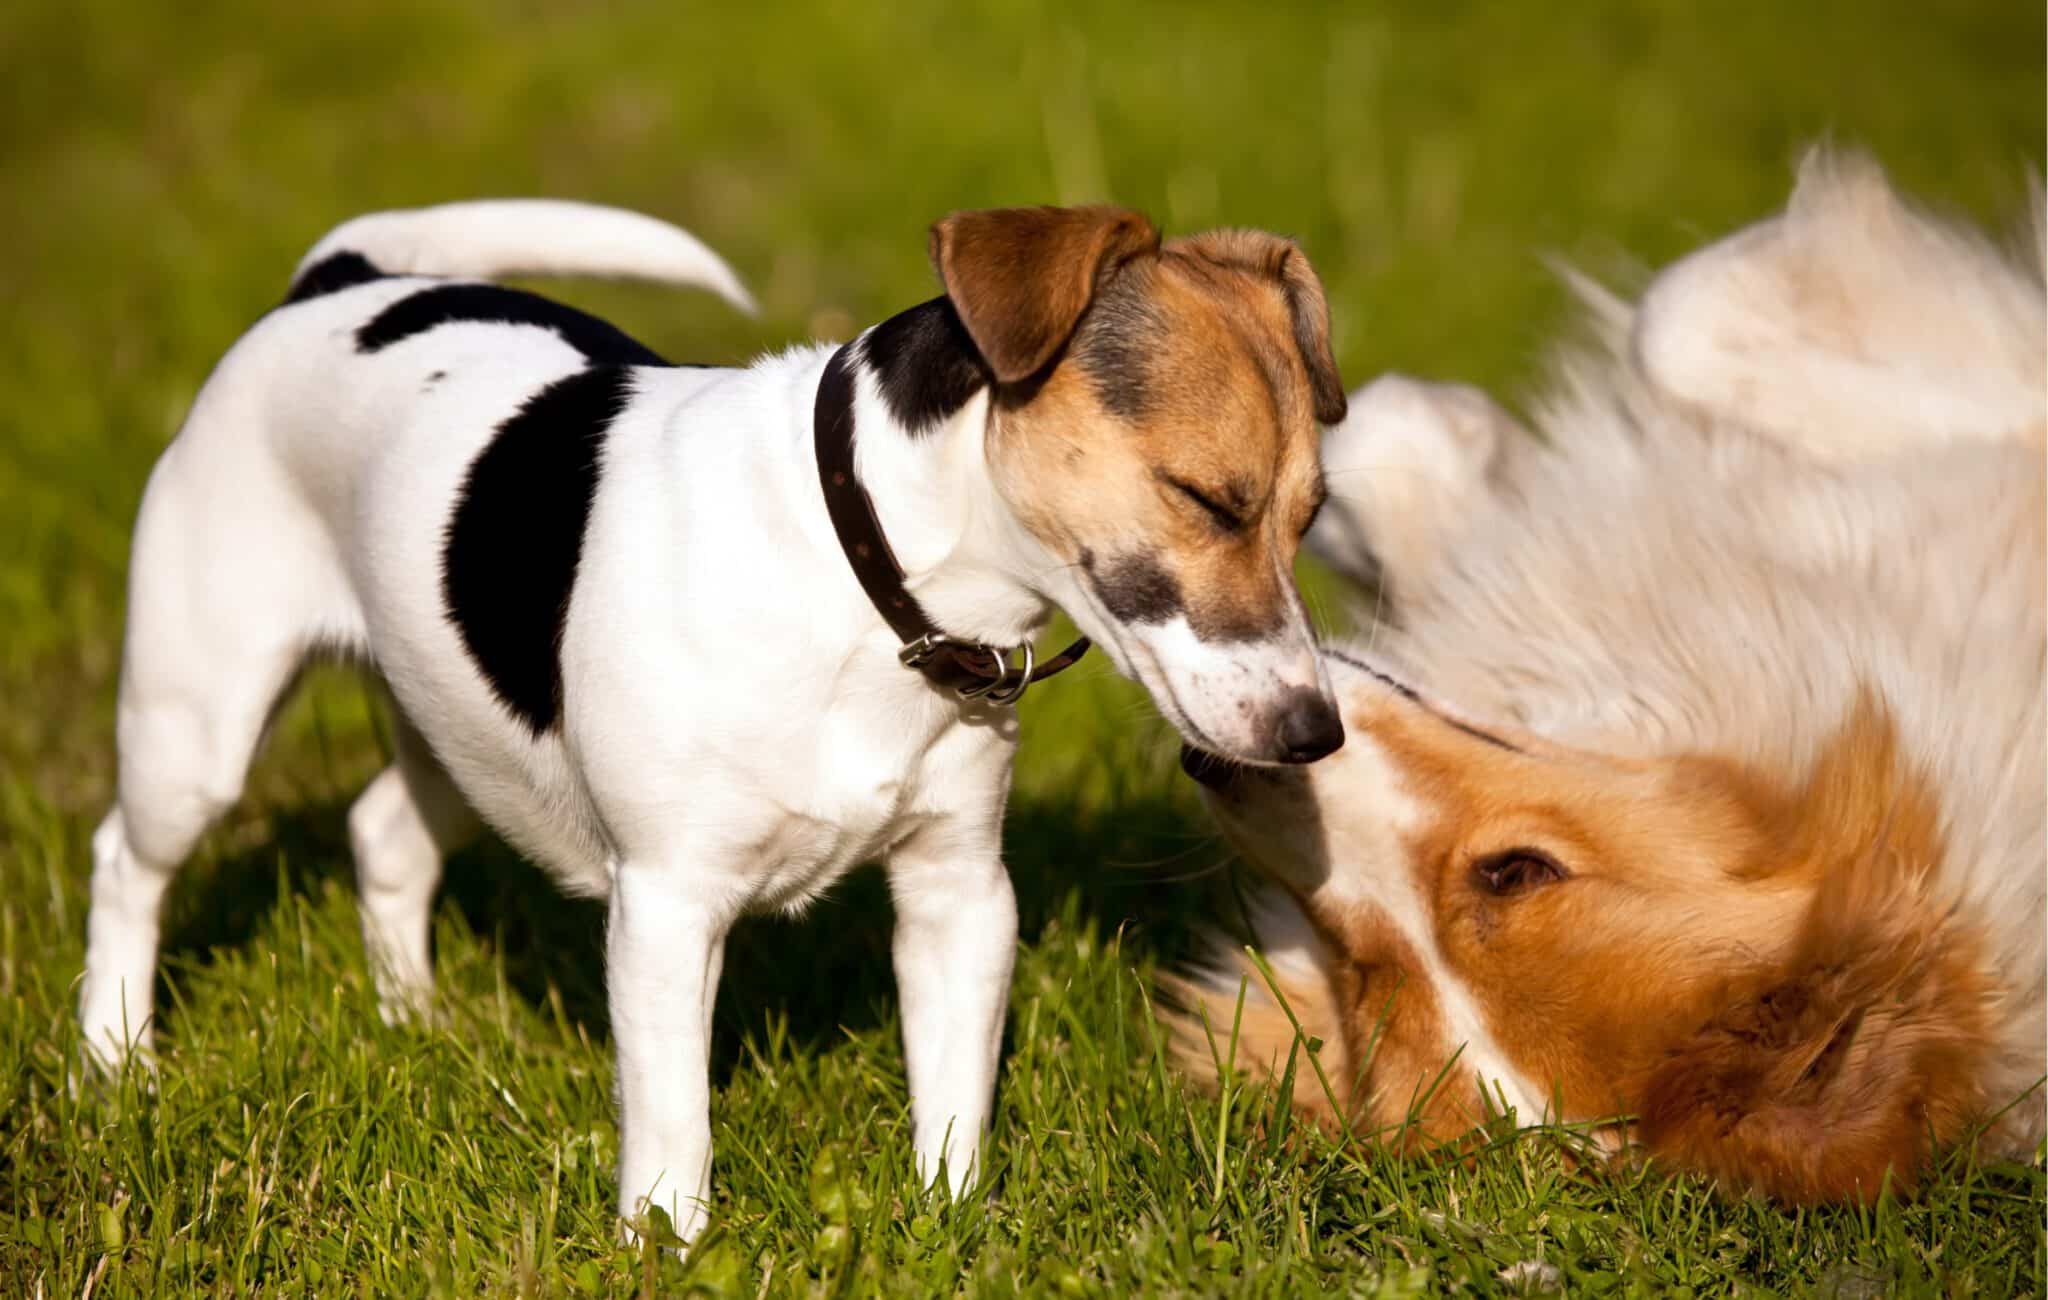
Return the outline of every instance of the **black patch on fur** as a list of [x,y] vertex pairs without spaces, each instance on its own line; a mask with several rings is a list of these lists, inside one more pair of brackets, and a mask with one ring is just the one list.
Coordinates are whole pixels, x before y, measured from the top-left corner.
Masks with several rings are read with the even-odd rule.
[[1463,721],[1446,716],[1430,706],[1414,688],[1355,656],[1324,645],[1320,650],[1324,656],[1346,664],[1365,673],[1412,704],[1458,731],[1471,737],[1510,752],[1521,753],[1521,749],[1502,738]]
[[442,586],[446,614],[499,699],[539,737],[558,724],[563,696],[560,648],[586,525],[598,480],[600,456],[609,428],[633,395],[633,375],[625,366],[598,366],[556,381],[532,396],[507,420],[469,468],[445,533]]
[[942,296],[895,315],[870,329],[862,342],[862,358],[877,377],[879,390],[895,421],[913,436],[930,431],[993,381],[993,375],[963,325],[949,299]]
[[1113,279],[1091,306],[1075,341],[1075,354],[1105,409],[1131,422],[1144,418],[1154,404],[1156,396],[1150,376],[1150,359],[1164,343],[1165,324],[1148,298]]
[[385,273],[358,252],[342,251],[332,254],[304,270],[293,282],[284,301],[287,306],[385,277]]
[[594,363],[601,365],[666,366],[666,360],[607,322],[541,296],[492,284],[460,283],[428,287],[394,302],[355,332],[358,351],[371,353],[446,323],[475,322],[535,326],[552,331]]
[[1495,735],[1465,722],[1439,714],[1435,714],[1439,719],[1459,732],[1501,749],[1516,753],[1522,752],[1518,747]]
[[1140,552],[1119,555],[1098,566],[1094,552],[1083,548],[1080,563],[1108,612],[1121,622],[1146,625],[1163,624],[1184,611],[1184,599],[1178,580],[1153,556]]

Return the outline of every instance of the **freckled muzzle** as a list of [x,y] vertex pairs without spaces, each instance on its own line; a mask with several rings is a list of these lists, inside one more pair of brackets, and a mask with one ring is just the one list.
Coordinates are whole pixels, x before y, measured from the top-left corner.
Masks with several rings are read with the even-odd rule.
[[[1302,689],[1290,697],[1277,716],[1271,748],[1280,763],[1295,765],[1312,763],[1340,749],[1346,739],[1342,721],[1335,707],[1317,692]],[[1184,772],[1203,786],[1219,792],[1230,787],[1246,765],[1183,742],[1179,761]]]
[[1311,763],[1342,747],[1345,733],[1337,707],[1324,689],[1305,615],[1283,572],[1274,571],[1272,609],[1257,608],[1257,602],[1190,601],[1175,569],[1153,552],[1126,549],[1103,557],[1084,547],[1079,553],[1077,588],[1087,596],[1074,609],[1077,623],[1152,693],[1172,721],[1197,748],[1255,765]]

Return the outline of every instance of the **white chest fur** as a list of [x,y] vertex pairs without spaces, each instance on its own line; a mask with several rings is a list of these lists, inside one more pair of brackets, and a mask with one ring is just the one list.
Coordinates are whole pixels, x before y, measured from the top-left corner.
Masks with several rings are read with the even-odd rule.
[[992,838],[999,832],[1001,802],[1014,746],[1015,718],[991,706],[962,708],[898,665],[891,656],[863,666],[864,686],[833,699],[819,715],[780,729],[785,745],[752,757],[746,782],[756,796],[752,810],[735,809],[747,824],[745,853],[754,860],[749,908],[799,909],[853,867],[882,858],[917,833],[959,818],[975,822]]

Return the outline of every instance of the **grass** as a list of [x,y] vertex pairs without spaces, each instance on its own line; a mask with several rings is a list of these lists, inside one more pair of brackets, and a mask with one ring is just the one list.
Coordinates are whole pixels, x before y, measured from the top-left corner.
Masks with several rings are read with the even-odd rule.
[[1119,198],[1176,228],[1260,224],[1302,237],[1330,286],[1340,360],[1353,383],[1392,367],[1526,395],[1564,304],[1538,258],[1554,250],[1622,280],[1779,202],[1799,148],[1821,135],[1873,147],[1907,185],[1946,207],[2006,222],[2042,157],[2043,17],[2037,5],[1908,3],[1262,6],[1204,4],[785,6],[572,5],[555,0],[169,5],[29,0],[0,9],[0,293],[9,321],[0,386],[0,1294],[542,1293],[1431,1294],[2039,1294],[2043,1287],[2043,1168],[1952,1165],[1916,1203],[1789,1213],[1649,1171],[1574,1170],[1569,1135],[1500,1133],[1469,1163],[1404,1163],[1292,1129],[1261,1093],[1192,1097],[1160,1062],[1145,1009],[1149,981],[1219,904],[1207,872],[1225,857],[1172,772],[1172,744],[1137,692],[1093,664],[1032,701],[1007,838],[1025,926],[985,1192],[946,1208],[915,1191],[880,880],[860,875],[803,921],[749,924],[730,953],[716,1040],[716,1229],[686,1263],[616,1249],[610,1230],[614,1146],[597,909],[561,900],[536,870],[491,847],[454,861],[435,929],[447,1023],[429,1032],[379,1024],[356,934],[341,815],[383,752],[378,721],[348,678],[322,674],[284,718],[241,807],[210,839],[171,897],[162,992],[164,1068],[155,1093],[65,1094],[91,827],[107,800],[127,531],[149,466],[216,356],[280,294],[290,265],[324,228],[354,211],[479,193],[540,192],[616,201],[680,219],[728,255],[763,298],[760,321],[739,321],[708,300],[605,285],[558,288],[677,356],[728,362],[806,334],[841,335],[930,293],[922,229],[944,209],[1003,202]]

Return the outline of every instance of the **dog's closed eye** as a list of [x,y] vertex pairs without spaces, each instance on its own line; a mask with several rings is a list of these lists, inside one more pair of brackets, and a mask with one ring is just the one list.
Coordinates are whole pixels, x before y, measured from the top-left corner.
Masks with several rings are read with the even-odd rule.
[[1520,847],[1482,857],[1473,864],[1474,876],[1488,892],[1500,896],[1512,895],[1566,879],[1570,874],[1562,864],[1549,854],[1531,847]]
[[1222,501],[1222,493],[1210,494],[1179,478],[1168,477],[1164,479],[1166,485],[1207,514],[1219,529],[1227,533],[1236,533],[1244,527],[1245,520],[1242,510]]

